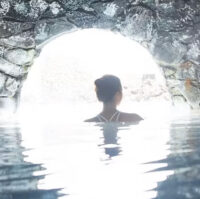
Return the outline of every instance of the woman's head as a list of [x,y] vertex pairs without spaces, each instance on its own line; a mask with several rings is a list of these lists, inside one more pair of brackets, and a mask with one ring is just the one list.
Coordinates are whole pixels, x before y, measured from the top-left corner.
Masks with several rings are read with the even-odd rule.
[[104,76],[96,80],[95,79],[96,92],[98,100],[104,103],[108,103],[113,102],[117,104],[119,104],[122,98],[122,89],[121,82],[119,78],[113,75],[104,75]]

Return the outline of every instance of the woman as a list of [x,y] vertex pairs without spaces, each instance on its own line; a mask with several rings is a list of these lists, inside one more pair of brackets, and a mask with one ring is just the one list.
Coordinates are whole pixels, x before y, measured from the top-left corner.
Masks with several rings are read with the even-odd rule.
[[95,82],[96,90],[95,88],[97,97],[100,102],[103,102],[103,108],[102,112],[95,117],[84,121],[87,122],[138,122],[141,120],[143,120],[139,115],[131,113],[127,113],[121,112],[117,110],[117,107],[120,103],[122,99],[122,88],[120,80],[118,77],[111,75],[106,75],[101,78],[96,80]]

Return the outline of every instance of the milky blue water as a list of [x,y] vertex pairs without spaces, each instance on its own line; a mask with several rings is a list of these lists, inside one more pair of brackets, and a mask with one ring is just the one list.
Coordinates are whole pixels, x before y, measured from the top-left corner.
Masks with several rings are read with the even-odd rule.
[[18,123],[7,122],[0,125],[0,199],[55,199],[59,198],[78,199],[99,199],[122,198],[131,199],[135,198],[140,199],[173,199],[200,198],[200,120],[198,115],[193,116],[188,116],[170,121],[158,122],[148,120],[136,125],[115,124],[113,123],[96,125],[83,123],[72,124],[66,123],[55,123],[30,124],[26,125]]

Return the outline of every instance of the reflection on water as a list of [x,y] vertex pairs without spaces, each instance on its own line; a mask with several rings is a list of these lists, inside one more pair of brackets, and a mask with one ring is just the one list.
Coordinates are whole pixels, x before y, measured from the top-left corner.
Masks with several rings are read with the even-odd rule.
[[121,150],[120,146],[118,142],[119,138],[117,134],[118,132],[118,125],[115,123],[104,123],[106,124],[101,124],[102,129],[101,129],[103,133],[102,141],[103,143],[98,146],[104,148],[106,156],[107,154],[109,158],[110,159],[115,156],[118,156],[120,154]]
[[200,120],[189,120],[187,121],[182,121],[178,123],[171,123],[170,138],[168,142],[170,153],[166,158],[151,163],[151,164],[160,163],[166,163],[166,166],[156,169],[150,172],[160,172],[168,170],[174,171],[172,175],[167,176],[166,180],[157,183],[157,187],[155,189],[158,194],[156,198],[165,199],[172,198],[183,199],[190,198],[195,199],[200,198],[200,174],[199,176],[200,170]]
[[111,123],[94,125],[85,123],[76,125],[64,124],[45,124],[36,130],[32,127],[24,128],[20,126],[0,127],[0,199],[56,199],[60,198],[77,199],[98,199],[123,198],[130,199],[134,198],[141,199],[183,199],[190,198],[195,199],[200,198],[200,121],[198,118],[188,119],[187,117],[185,120],[159,123],[160,124],[146,121],[142,122],[138,125],[126,125]]
[[101,144],[98,145],[99,147],[104,149],[105,153],[106,154],[108,158],[107,160],[111,160],[112,158],[113,157],[121,155],[122,149],[120,143],[120,136],[118,136],[118,131],[120,131],[120,132],[124,130],[130,129],[130,126],[133,125],[131,126],[138,124],[138,123],[133,124],[127,124],[112,122],[108,123],[103,123],[96,125],[99,126],[102,133],[102,137],[100,137],[101,141]]
[[24,161],[24,157],[23,152],[28,150],[21,146],[21,140],[22,142],[20,130],[18,127],[1,127],[0,130],[0,199],[23,199],[27,198],[28,199],[44,199],[42,198],[55,199],[59,197],[58,190],[42,190],[37,188],[39,180],[44,179],[46,175],[36,175],[35,172],[41,171],[46,169],[40,164],[32,164],[34,163]]

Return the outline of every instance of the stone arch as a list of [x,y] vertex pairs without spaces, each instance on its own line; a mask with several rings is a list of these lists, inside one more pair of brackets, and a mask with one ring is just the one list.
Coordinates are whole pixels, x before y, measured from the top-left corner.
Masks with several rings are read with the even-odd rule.
[[0,97],[10,97],[17,98],[20,93],[20,89],[36,56],[38,56],[44,44],[53,38],[63,33],[70,32],[86,28],[94,28],[108,29],[121,34],[137,41],[147,48],[153,56],[163,71],[168,87],[173,99],[182,98],[195,108],[199,107],[200,95],[199,86],[200,34],[199,30],[200,22],[200,3],[196,1],[174,0],[167,1],[163,0],[63,0],[19,0],[15,1],[9,0],[1,0],[0,6]]

